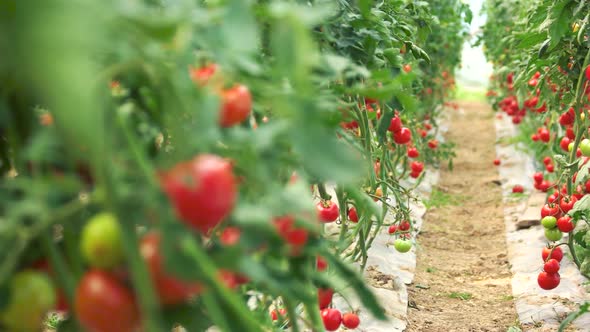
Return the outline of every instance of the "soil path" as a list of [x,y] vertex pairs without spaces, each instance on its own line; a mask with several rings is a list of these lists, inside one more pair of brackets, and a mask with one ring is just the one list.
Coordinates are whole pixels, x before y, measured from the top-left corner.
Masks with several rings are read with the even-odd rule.
[[432,208],[427,212],[422,230],[417,239],[419,246],[415,281],[409,288],[410,308],[408,314],[409,325],[407,331],[426,331],[430,332],[445,331],[505,331],[511,326],[518,326],[517,317],[511,294],[511,276],[507,256],[501,190],[497,182],[498,174],[492,162],[495,157],[494,144],[496,140],[492,113],[486,104],[474,102],[462,102],[458,111],[453,111],[447,140],[455,142],[457,155],[452,173],[446,166],[441,168],[441,178],[438,188],[440,201],[444,206]]

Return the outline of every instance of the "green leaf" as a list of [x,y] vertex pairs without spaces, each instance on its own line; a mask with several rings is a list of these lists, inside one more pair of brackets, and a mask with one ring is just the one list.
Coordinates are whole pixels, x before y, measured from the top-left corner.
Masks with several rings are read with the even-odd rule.
[[526,37],[520,37],[522,38],[518,44],[517,47],[519,49],[528,49],[534,46],[547,39],[546,36],[548,35],[544,32],[538,32],[536,33],[530,33],[525,36]]
[[4,283],[6,284],[0,285],[0,310],[1,310],[10,304],[11,299],[10,294],[11,293],[10,286],[8,283]]
[[370,11],[372,6],[373,0],[359,0],[358,4],[360,11],[364,18],[365,17],[369,17]]
[[381,320],[386,320],[385,311],[381,305],[377,300],[375,296],[367,286],[367,284],[362,276],[345,263],[339,258],[330,253],[326,252],[322,256],[328,260],[330,268],[334,270],[339,275],[349,282],[349,286],[354,289],[365,308],[370,311],[375,318]]
[[380,143],[382,144],[386,141],[386,137],[391,120],[394,116],[394,114],[393,110],[389,110],[383,112],[376,131],[377,136]]
[[221,30],[226,46],[230,49],[225,51],[230,54],[252,54],[256,52],[258,48],[258,40],[257,24],[250,8],[249,1],[239,0],[229,0],[227,6],[228,8],[222,21]]
[[590,196],[587,195],[575,203],[573,208],[568,213],[569,215],[573,215],[575,213],[579,211],[582,211],[590,209]]
[[214,324],[204,312],[199,302],[196,303],[192,303],[171,307],[165,308],[163,312],[163,316],[166,328],[170,329],[178,324],[182,325],[187,331],[205,331]]
[[431,60],[428,54],[421,48],[414,44],[412,44],[412,46],[411,51],[415,58],[420,58],[424,60],[429,64],[431,63]]
[[538,58],[541,59],[545,58],[545,56],[551,41],[551,39],[546,39],[541,46],[538,53]]
[[564,332],[568,325],[569,325],[575,320],[584,314],[588,312],[590,312],[590,302],[585,302],[587,303],[582,304],[577,312],[573,312],[568,315],[561,323],[559,327],[559,332]]
[[302,123],[298,128],[305,128],[305,134],[293,133],[294,147],[302,159],[304,165],[308,172],[321,179],[330,180],[345,184],[354,182],[362,175],[357,172],[362,166],[360,156],[356,150],[349,146],[340,143],[335,136],[317,123],[312,122],[310,123]]
[[568,0],[560,0],[554,2],[552,7],[550,9],[549,14],[546,19],[540,27],[547,27],[551,42],[551,47],[558,45],[564,35],[569,32],[570,26],[570,21],[572,17],[570,8],[573,3]]

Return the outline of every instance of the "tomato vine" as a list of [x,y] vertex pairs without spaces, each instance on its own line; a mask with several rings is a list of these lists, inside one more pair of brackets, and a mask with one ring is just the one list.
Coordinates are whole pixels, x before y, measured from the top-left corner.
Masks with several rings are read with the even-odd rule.
[[[8,57],[0,63],[0,258],[0,291],[6,300],[0,300],[0,326],[14,327],[14,317],[6,317],[15,303],[13,281],[38,263],[50,267],[36,273],[48,276],[56,294],[64,294],[68,319],[59,326],[59,332],[97,329],[162,331],[178,324],[193,332],[215,325],[227,331],[257,331],[291,326],[294,331],[359,325],[356,314],[318,307],[318,289],[338,292],[350,286],[365,308],[380,320],[386,315],[361,276],[372,244],[382,228],[398,224],[396,248],[403,253],[411,248],[410,204],[427,168],[453,158],[452,144],[437,142],[438,119],[454,85],[454,77],[471,12],[461,1],[447,0],[436,2],[390,0],[242,1],[140,1],[73,4],[62,0],[39,3],[23,0],[0,23],[0,49]],[[47,301],[57,303],[48,287],[36,285],[48,293]],[[97,294],[88,284],[102,285],[106,292]],[[110,305],[119,315],[104,317]],[[336,220],[337,236],[329,233]],[[47,303],[35,310],[49,310]]]

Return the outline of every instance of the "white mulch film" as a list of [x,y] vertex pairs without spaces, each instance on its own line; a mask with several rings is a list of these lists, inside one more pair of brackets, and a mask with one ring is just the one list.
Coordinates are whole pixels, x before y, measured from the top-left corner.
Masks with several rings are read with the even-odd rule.
[[[538,327],[527,327],[526,331],[556,331],[560,321],[568,313],[575,309],[576,305],[590,300],[590,296],[582,284],[588,281],[582,276],[564,250],[564,257],[561,263],[560,273],[561,279],[560,285],[556,288],[548,291],[540,288],[537,283],[537,276],[542,270],[541,250],[547,243],[542,225],[538,225],[527,229],[517,230],[515,224],[519,217],[529,208],[538,211],[537,217],[540,218],[540,210],[545,196],[534,189],[532,176],[535,171],[533,158],[513,145],[496,144],[497,155],[502,161],[499,171],[505,205],[504,213],[505,218],[508,253],[512,275],[512,289],[519,320],[522,324],[538,325]],[[495,122],[497,139],[517,135],[517,128],[511,122],[509,117],[503,115],[502,119],[496,118]],[[516,204],[510,202],[514,199],[511,195],[511,188],[517,184],[521,184],[532,197],[521,201]],[[590,331],[590,313],[574,321],[573,327],[580,331]]]

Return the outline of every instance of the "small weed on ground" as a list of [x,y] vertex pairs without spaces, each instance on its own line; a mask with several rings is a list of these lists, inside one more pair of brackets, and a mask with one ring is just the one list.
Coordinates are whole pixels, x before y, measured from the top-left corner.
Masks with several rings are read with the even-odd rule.
[[457,205],[461,203],[464,199],[464,197],[447,193],[437,188],[433,188],[433,189],[430,195],[427,200],[422,201],[427,209],[433,208],[440,208],[446,206],[453,205]]
[[512,301],[514,298],[514,296],[510,295],[505,295],[500,298],[504,301]]
[[469,300],[472,298],[472,294],[471,293],[461,292],[453,292],[448,295],[451,298],[465,300]]

